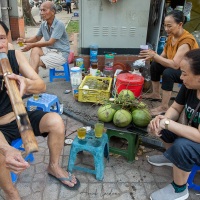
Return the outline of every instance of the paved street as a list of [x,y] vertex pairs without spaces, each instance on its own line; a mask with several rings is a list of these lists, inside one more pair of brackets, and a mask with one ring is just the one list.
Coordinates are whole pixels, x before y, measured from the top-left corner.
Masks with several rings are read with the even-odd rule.
[[[35,160],[31,165],[31,167],[18,176],[19,178],[16,185],[23,200],[65,200],[69,199],[74,200],[91,200],[102,199],[113,200],[111,199],[120,200],[147,200],[152,192],[168,184],[172,181],[172,167],[154,167],[149,164],[145,158],[149,155],[160,154],[162,153],[154,149],[146,148],[144,153],[137,158],[139,159],[132,163],[127,162],[125,158],[121,156],[111,154],[109,163],[105,159],[105,172],[103,181],[97,181],[94,175],[76,171],[74,173],[81,183],[81,186],[78,191],[71,191],[67,189],[59,182],[49,177],[46,171],[49,159],[49,153],[46,142],[46,138],[38,137],[39,148],[39,152],[34,154]],[[61,115],[66,127],[66,137],[73,139],[76,135],[77,128],[83,126],[83,124],[65,115]],[[83,154],[79,154],[76,161],[76,164],[88,165],[86,166],[93,169],[93,157],[84,151]],[[65,145],[61,156],[60,163],[63,168],[67,170],[68,159],[71,145]],[[55,83],[60,84],[61,88],[65,82],[63,79],[49,84],[48,74],[48,70],[41,70],[40,74],[44,79],[48,86],[47,90],[51,92],[51,88]],[[64,10],[61,13],[57,14],[57,18],[62,20],[66,24],[67,24],[72,15],[68,15]],[[26,37],[29,37],[37,31],[38,27],[26,27]],[[199,199],[195,191],[191,191],[189,200],[195,200]],[[0,195],[0,200],[5,199],[1,190]],[[15,40],[13,43],[16,48],[19,49]],[[59,91],[61,96],[64,98],[63,91]],[[38,20],[39,18],[36,14],[35,18]],[[27,52],[27,57],[30,55]]]

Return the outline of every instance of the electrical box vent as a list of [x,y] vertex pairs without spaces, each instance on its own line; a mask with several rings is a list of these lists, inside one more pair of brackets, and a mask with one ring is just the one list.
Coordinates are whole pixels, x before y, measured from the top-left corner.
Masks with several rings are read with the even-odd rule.
[[120,36],[127,36],[127,27],[121,27]]
[[102,35],[105,36],[109,36],[109,27],[107,26],[103,26],[102,29]]
[[100,34],[100,27],[98,26],[94,26],[93,29],[93,35],[95,36],[99,36]]
[[131,27],[130,30],[130,37],[135,37],[136,29],[136,27]]
[[112,27],[111,28],[111,36],[117,36],[118,34],[118,27],[114,26]]

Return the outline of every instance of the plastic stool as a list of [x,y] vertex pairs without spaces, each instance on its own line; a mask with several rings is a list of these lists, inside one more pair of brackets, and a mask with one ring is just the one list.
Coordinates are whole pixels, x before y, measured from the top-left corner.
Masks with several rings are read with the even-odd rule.
[[[106,159],[109,159],[109,147],[108,138],[107,134],[103,134],[102,138],[96,139],[93,133],[93,136],[86,135],[88,136],[85,137],[87,138],[82,141],[80,140],[76,137],[73,142],[71,147],[70,152],[68,163],[68,171],[71,172],[74,170],[78,170],[93,174],[95,174],[97,180],[102,180],[104,176],[104,156],[108,158]],[[91,153],[94,157],[94,161],[95,169],[93,170],[86,168],[74,165],[75,163],[76,157],[78,152],[80,152],[81,151],[86,151]]]
[[122,149],[115,147],[110,146],[110,152],[121,155],[127,158],[128,160],[128,162],[132,162],[136,159],[135,158],[139,144],[139,138],[137,134],[132,133],[124,131],[120,131],[112,129],[107,127],[107,134],[110,142],[110,138],[114,136],[114,137],[126,139],[128,143],[128,148],[126,149]]
[[[52,82],[53,82],[53,79],[58,78],[65,78],[67,82],[68,81],[69,83],[70,79],[70,75],[68,62],[67,62],[62,65],[64,69],[65,70],[56,70],[55,68],[51,68],[49,71],[49,81]],[[64,75],[55,75],[59,73],[61,73]]]
[[[29,111],[31,110],[31,106],[35,106],[37,110],[41,110],[42,109],[43,111],[50,112],[56,112],[60,114],[60,105],[58,97],[55,95],[43,93],[41,97],[40,96],[38,100],[34,100],[34,98],[32,97],[28,99],[27,104],[27,110]],[[52,109],[52,105],[53,107],[55,104],[56,108],[57,109]]]
[[182,86],[181,82],[180,84],[179,82],[178,87],[181,88]]
[[200,191],[200,185],[197,185],[193,183],[195,175],[196,175],[197,171],[199,171],[200,170],[200,166],[196,165],[194,165],[190,174],[187,182],[188,184],[188,188],[194,189],[195,190]]
[[[25,149],[21,147],[23,143],[21,138],[19,138],[17,139],[12,141],[11,146],[19,150],[24,152],[25,150]],[[32,153],[30,153],[23,159],[30,162],[33,162],[34,161],[34,157]],[[12,181],[14,183],[17,181],[18,177],[18,175],[13,172],[10,172]]]

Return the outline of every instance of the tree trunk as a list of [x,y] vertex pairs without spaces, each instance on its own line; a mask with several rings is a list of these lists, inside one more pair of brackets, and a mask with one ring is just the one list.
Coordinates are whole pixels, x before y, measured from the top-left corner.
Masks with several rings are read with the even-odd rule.
[[37,23],[34,19],[31,13],[31,8],[29,2],[29,0],[22,0],[22,4],[24,16],[25,24],[29,26],[36,26],[37,24]]

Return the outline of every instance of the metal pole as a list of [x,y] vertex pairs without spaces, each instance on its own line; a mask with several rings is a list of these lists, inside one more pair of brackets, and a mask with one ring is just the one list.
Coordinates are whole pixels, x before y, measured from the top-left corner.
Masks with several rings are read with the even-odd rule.
[[0,0],[1,15],[1,17],[2,21],[6,24],[9,29],[10,29],[9,16],[8,10],[10,9],[8,6],[8,0]]

